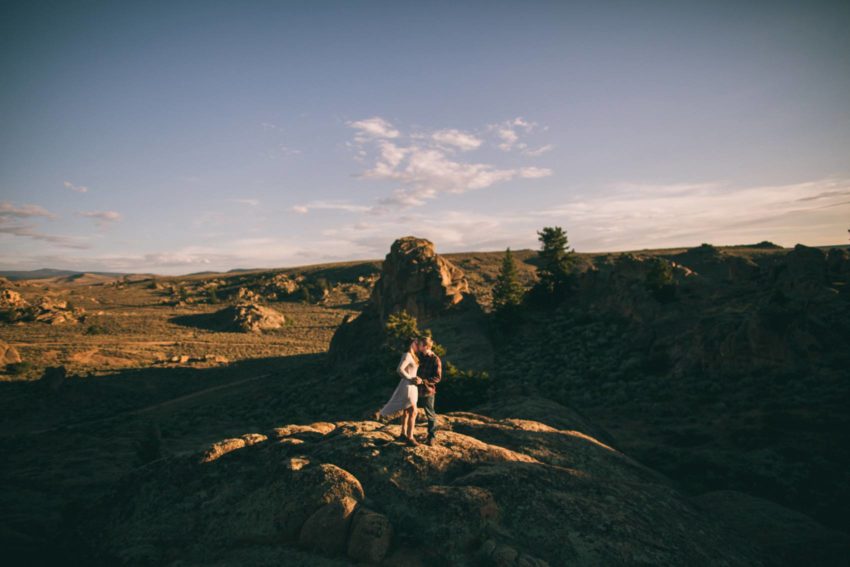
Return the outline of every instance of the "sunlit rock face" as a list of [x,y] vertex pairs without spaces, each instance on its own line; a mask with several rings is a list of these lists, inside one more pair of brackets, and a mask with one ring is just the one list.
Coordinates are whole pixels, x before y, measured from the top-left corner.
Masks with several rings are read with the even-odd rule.
[[389,315],[404,310],[420,320],[426,320],[438,315],[446,309],[463,301],[465,294],[469,294],[469,284],[462,270],[436,253],[433,243],[424,239],[409,236],[395,240],[383,264],[382,274],[374,289],[371,302],[381,320],[385,320]]
[[363,312],[355,319],[342,324],[331,341],[330,354],[335,359],[345,358],[369,348],[369,341],[380,337],[381,326],[391,314],[405,311],[421,322],[436,318],[461,307],[478,305],[471,293],[464,271],[436,253],[433,243],[425,239],[409,236],[395,240],[383,263],[381,275]]

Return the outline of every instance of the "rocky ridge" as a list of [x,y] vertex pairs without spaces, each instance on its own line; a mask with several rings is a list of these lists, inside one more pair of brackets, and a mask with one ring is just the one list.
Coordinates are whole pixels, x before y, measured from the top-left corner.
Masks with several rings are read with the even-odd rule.
[[235,564],[248,560],[256,564],[322,565],[355,563],[388,565],[502,565],[507,566],[681,564],[760,565],[759,551],[672,488],[664,478],[587,434],[520,419],[496,419],[472,413],[443,415],[438,447],[405,447],[394,442],[397,427],[367,420],[290,426],[222,441],[197,454],[154,463],[130,480],[116,498],[104,504],[107,515],[94,529],[103,530],[96,556],[123,564]]

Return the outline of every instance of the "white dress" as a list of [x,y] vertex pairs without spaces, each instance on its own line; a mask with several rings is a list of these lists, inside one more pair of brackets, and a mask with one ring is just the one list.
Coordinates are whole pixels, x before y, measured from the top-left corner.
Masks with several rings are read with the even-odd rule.
[[418,400],[418,388],[415,382],[418,368],[418,364],[410,352],[406,352],[402,357],[397,369],[398,374],[401,376],[401,380],[386,405],[381,409],[380,414],[385,417],[394,415],[409,407],[414,406]]

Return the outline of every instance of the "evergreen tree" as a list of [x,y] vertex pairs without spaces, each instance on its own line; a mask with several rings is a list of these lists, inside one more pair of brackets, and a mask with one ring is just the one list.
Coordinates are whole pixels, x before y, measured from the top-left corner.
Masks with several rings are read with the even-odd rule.
[[524,291],[523,287],[519,280],[518,271],[511,252],[510,248],[507,248],[505,253],[500,271],[493,289],[493,305],[496,312],[499,313],[513,309],[522,302]]
[[540,261],[537,271],[540,281],[539,285],[550,293],[561,292],[565,290],[569,275],[576,262],[575,252],[569,248],[567,234],[561,227],[544,227],[538,234],[538,238],[541,243],[541,248],[538,254]]

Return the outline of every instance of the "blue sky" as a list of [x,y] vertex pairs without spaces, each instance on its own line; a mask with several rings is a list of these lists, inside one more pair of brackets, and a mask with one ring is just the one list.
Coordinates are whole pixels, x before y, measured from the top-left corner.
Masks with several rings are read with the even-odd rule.
[[536,229],[563,225],[579,252],[770,241],[786,245],[843,243],[850,227],[850,7],[847,2],[69,2],[3,2],[0,15],[0,269],[59,268],[177,273],[245,267],[270,267],[383,256],[394,238],[409,234],[431,238],[441,252],[536,247]]

